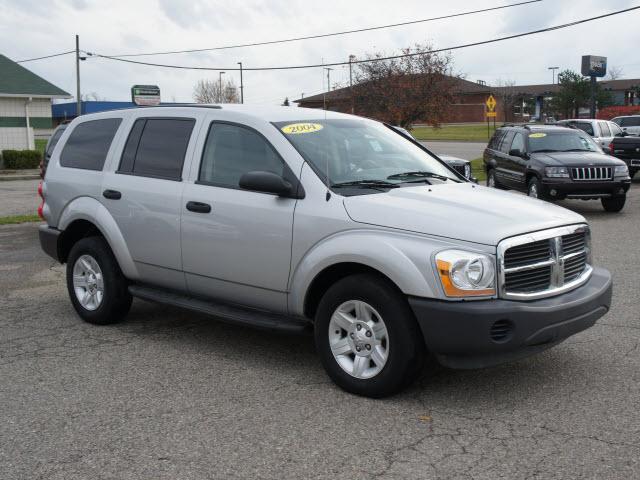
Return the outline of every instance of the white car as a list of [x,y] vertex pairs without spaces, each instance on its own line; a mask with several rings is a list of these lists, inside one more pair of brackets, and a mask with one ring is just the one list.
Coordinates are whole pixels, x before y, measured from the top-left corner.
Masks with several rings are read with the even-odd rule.
[[620,126],[621,129],[628,134],[637,136],[640,135],[640,115],[632,115],[630,116],[621,116],[613,118],[612,121],[613,122]]
[[568,119],[556,122],[556,125],[561,126],[566,126],[582,130],[592,137],[600,146],[604,148],[605,152],[608,152],[608,148],[614,137],[621,137],[626,135],[619,125],[611,121],[592,119]]

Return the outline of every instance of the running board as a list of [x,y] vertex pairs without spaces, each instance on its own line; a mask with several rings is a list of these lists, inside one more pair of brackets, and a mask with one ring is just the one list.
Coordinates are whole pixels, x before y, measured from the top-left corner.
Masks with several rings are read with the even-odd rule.
[[303,333],[311,328],[311,322],[307,320],[255,309],[245,308],[198,298],[158,288],[136,285],[130,285],[128,289],[132,296],[145,300],[166,304],[191,310],[214,316],[225,322],[262,329],[279,331],[291,333]]

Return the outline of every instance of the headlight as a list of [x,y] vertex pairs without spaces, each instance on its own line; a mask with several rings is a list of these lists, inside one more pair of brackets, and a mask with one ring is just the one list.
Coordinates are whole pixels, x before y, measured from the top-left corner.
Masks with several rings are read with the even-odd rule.
[[615,166],[615,171],[614,176],[628,176],[629,173],[627,165],[618,165],[620,166]]
[[567,178],[570,176],[569,175],[567,167],[545,167],[545,176],[551,178]]
[[490,257],[486,255],[458,250],[446,250],[437,254],[435,258],[439,277],[445,293],[449,297],[462,297],[495,295],[495,261]]
[[471,177],[471,170],[470,163],[469,165],[468,163],[464,165],[464,174],[465,178],[470,179]]

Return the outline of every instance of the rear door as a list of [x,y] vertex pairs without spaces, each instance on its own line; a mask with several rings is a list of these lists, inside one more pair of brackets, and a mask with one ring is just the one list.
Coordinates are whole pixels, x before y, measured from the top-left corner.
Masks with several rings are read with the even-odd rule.
[[613,137],[613,135],[609,126],[609,123],[605,121],[598,121],[598,128],[600,132],[599,138],[595,139],[600,146],[606,149],[611,142]]
[[495,154],[497,168],[496,173],[497,180],[503,185],[511,187],[515,187],[517,185],[516,174],[516,163],[509,155],[509,151],[513,140],[515,136],[515,130],[507,130],[505,134],[502,138]]
[[[521,190],[526,187],[526,175],[527,159],[519,156],[506,154],[508,155],[509,169],[511,185],[515,188]],[[525,135],[521,132],[515,132],[509,151],[517,150],[526,155],[527,148]]]
[[195,116],[171,117],[158,117],[149,116],[131,119],[128,133],[117,167],[105,175],[101,200],[113,217],[122,233],[142,280],[160,286],[182,290],[186,289],[182,267],[180,240],[180,220],[183,183],[182,182],[185,160],[193,149],[191,139],[195,134],[196,120]]

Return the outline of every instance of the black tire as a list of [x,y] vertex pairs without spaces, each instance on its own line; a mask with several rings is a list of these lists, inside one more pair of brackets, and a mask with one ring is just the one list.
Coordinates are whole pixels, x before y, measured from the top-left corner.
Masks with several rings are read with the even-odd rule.
[[[127,315],[132,302],[132,298],[128,291],[128,284],[107,242],[101,237],[88,237],[80,240],[73,246],[68,256],[66,269],[68,293],[74,307],[79,316],[85,321],[92,324],[105,325],[119,322]],[[76,295],[73,280],[74,267],[78,259],[87,254],[96,261],[102,273],[102,279],[104,287],[104,294],[98,307],[93,310],[88,309],[83,306]]]
[[493,187],[494,188],[502,190],[506,190],[506,187],[505,187],[499,183],[496,177],[495,173],[495,169],[492,168],[487,171],[486,185],[491,188],[492,186],[491,184],[493,180]]
[[601,201],[603,207],[605,211],[610,212],[620,212],[623,208],[625,204],[626,200],[626,195],[622,196],[607,198],[602,198]]
[[[342,279],[329,288],[322,298],[316,312],[314,333],[316,346],[323,365],[329,376],[336,384],[347,392],[368,397],[379,398],[391,395],[398,392],[410,384],[420,372],[424,363],[425,349],[423,337],[413,313],[404,297],[394,286],[384,279],[371,274],[357,274]],[[364,301],[378,312],[386,325],[388,336],[388,356],[383,368],[375,376],[365,379],[356,378],[342,368],[335,359],[330,347],[329,330],[332,315],[340,305],[351,300]]]
[[[530,178],[527,187],[527,195],[533,198],[537,198],[541,200],[547,200],[547,196],[541,183],[539,179],[535,176]],[[534,194],[534,191],[538,193]]]

